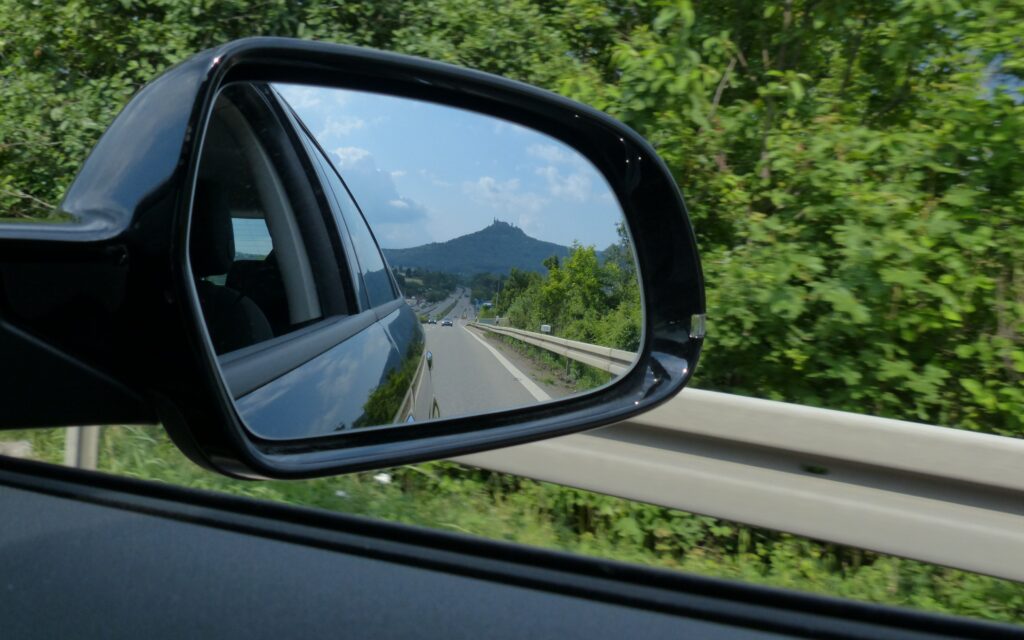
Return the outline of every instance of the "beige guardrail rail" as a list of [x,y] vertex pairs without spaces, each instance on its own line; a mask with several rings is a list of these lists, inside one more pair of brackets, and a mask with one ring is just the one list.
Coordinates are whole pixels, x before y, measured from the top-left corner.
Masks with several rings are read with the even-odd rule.
[[571,359],[620,376],[630,369],[635,358],[634,352],[600,346],[553,336],[547,334],[531,332],[515,328],[471,322],[469,326],[482,330],[511,337],[521,341],[567,357]]
[[[1016,580],[1024,580],[1024,441],[954,429],[687,388],[668,403],[633,419],[584,433],[458,458],[467,464],[881,552]],[[510,328],[474,325],[481,329],[512,336],[564,355],[581,354],[594,359],[594,352],[578,346],[558,345],[557,338]]]

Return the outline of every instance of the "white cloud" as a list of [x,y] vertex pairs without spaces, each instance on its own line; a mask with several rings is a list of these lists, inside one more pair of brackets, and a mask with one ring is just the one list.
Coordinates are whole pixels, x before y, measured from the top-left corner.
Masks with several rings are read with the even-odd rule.
[[321,98],[323,94],[323,90],[317,87],[301,85],[278,84],[274,86],[290,105],[297,111],[319,107],[322,103]]
[[351,146],[334,148],[331,154],[353,196],[360,206],[368,222],[375,231],[380,225],[399,225],[421,222],[426,219],[428,213],[425,207],[416,201],[401,195],[394,181],[393,172],[378,169],[374,156],[370,151],[359,147]]
[[520,190],[520,181],[516,179],[500,181],[490,176],[484,176],[473,182],[467,182],[463,184],[463,192],[480,204],[490,207],[497,214],[503,214],[517,217],[525,212],[535,212],[540,210],[547,201],[541,195],[530,192],[524,192]]
[[350,96],[355,93],[347,90],[335,89],[307,85],[274,83],[274,87],[296,111],[300,111],[321,107],[327,104],[334,107],[343,107],[348,105]]
[[506,132],[520,135],[525,134],[536,134],[533,130],[513,123],[500,120],[498,120],[493,127],[493,133],[500,135]]
[[332,136],[345,136],[357,130],[365,128],[365,121],[360,118],[352,116],[342,116],[338,118],[329,117],[324,127],[317,136],[318,140],[323,141]]
[[571,161],[574,156],[553,144],[532,144],[527,149],[527,153],[532,156],[543,160],[550,163],[563,163]]
[[390,172],[390,175],[394,178],[402,177],[406,175],[408,173],[404,170],[395,170]]
[[433,172],[424,168],[420,168],[415,171],[416,175],[428,179],[433,186],[449,188],[455,185],[450,182],[441,179]]
[[517,220],[518,226],[528,235],[535,237],[543,237],[545,233],[544,216],[537,216],[525,213],[519,216]]
[[577,172],[564,175],[555,166],[547,166],[542,168],[538,168],[535,173],[545,178],[549,193],[556,198],[564,198],[575,201],[582,202],[589,198],[591,183],[589,176]]
[[337,147],[333,152],[340,168],[349,168],[365,160],[370,159],[370,153],[368,150],[352,146],[347,147]]

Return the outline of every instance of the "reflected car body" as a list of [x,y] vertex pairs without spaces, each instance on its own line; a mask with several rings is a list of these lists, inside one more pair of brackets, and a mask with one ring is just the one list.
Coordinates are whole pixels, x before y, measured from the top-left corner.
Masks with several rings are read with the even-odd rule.
[[[300,174],[320,197],[319,207],[327,234],[336,236],[337,253],[326,251],[328,266],[351,280],[338,282],[328,294],[342,299],[329,314],[321,282],[308,285],[319,290],[324,312],[311,322],[283,327],[276,321],[272,335],[220,354],[219,360],[239,412],[251,432],[270,441],[331,435],[357,428],[425,420],[439,415],[431,377],[431,361],[426,358],[425,337],[416,314],[404,299],[361,211],[337,170],[297,116],[275,90],[265,84],[243,84],[218,98],[251,120],[251,131],[280,131],[280,135],[242,142],[251,146],[260,145],[281,165],[280,174]],[[217,136],[208,133],[201,162],[213,166],[205,180],[207,189],[217,189],[217,180],[229,182],[225,163],[218,164]],[[239,288],[226,288],[234,294],[244,295],[268,318],[276,313],[266,300],[286,300],[284,279],[260,282],[263,294],[270,285],[280,290],[276,296],[261,296]],[[211,121],[211,130],[219,126],[238,139],[248,134],[237,118]],[[196,252],[211,241],[197,235],[206,229],[197,223],[193,228],[193,263],[205,257]],[[213,340],[217,343],[215,328],[225,322],[204,305],[204,313]],[[287,252],[275,250],[274,260],[282,272],[288,271]],[[308,257],[302,256],[316,270],[318,257],[307,237]],[[287,341],[294,358],[282,359],[279,347]],[[218,288],[213,278],[201,279],[196,281],[209,289]],[[197,213],[209,217],[225,214],[208,208]],[[371,251],[379,268],[371,269],[367,257]],[[274,214],[269,207],[258,214],[270,219]],[[278,222],[268,227],[279,229],[288,225]],[[236,159],[232,167],[235,171],[243,160]],[[222,196],[224,209],[231,204]]]

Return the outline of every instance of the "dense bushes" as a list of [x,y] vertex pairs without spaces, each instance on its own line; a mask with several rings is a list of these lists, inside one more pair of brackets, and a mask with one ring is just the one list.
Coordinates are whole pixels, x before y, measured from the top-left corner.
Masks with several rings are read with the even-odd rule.
[[617,262],[609,260],[601,264],[593,247],[574,246],[568,258],[561,262],[556,257],[546,261],[547,273],[542,276],[538,273],[513,271],[495,300],[496,312],[513,326],[536,332],[542,324],[549,325],[555,336],[633,351],[639,350],[641,309],[639,287],[632,264],[624,271]]

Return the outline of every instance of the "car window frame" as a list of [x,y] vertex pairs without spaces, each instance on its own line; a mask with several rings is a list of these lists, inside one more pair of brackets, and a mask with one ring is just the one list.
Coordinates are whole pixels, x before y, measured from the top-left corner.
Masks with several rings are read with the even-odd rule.
[[[328,195],[319,169],[302,138],[296,134],[295,122],[270,86],[264,83],[238,83],[252,86],[277,123],[274,145],[294,154],[292,160],[301,170],[303,179],[308,185],[310,194],[324,226],[319,231],[321,237],[326,239],[330,247],[330,264],[337,266],[336,299],[321,297],[322,316],[307,325],[258,343],[217,356],[218,364],[226,384],[233,397],[237,399],[303,365],[360,332],[378,320],[381,310],[372,311],[359,304],[351,276],[359,271],[349,263],[354,252],[347,238],[347,229],[339,228],[334,204]],[[323,267],[325,260],[310,256],[310,261],[318,266],[314,270],[318,291],[328,284],[318,277],[327,272]],[[302,235],[316,237],[317,230],[302,229]],[[263,137],[259,137],[261,144],[267,145]],[[223,87],[221,91],[231,87],[233,83]],[[288,195],[294,200],[294,193]]]
[[[331,176],[337,179],[344,192],[340,194],[337,189],[331,188],[331,193],[337,208],[337,212],[350,237],[353,247],[357,245],[352,227],[360,225],[360,230],[365,232],[373,246],[371,250],[375,252],[380,261],[390,290],[390,298],[375,302],[368,276],[372,272],[363,264],[365,256],[361,257],[363,252],[356,248],[354,257],[359,265],[359,273],[366,291],[369,307],[378,307],[388,303],[400,296],[389,265],[373,232],[365,217],[361,207],[335,165],[317,143],[316,148],[316,157],[323,170],[326,184],[331,187]],[[342,203],[342,198],[347,198],[351,211],[347,212]]]
[[[279,163],[275,162],[255,128],[262,123],[251,121],[233,102],[225,106],[223,121],[241,141],[253,184],[268,183],[259,187],[258,206],[262,214],[258,219],[263,221],[280,272],[285,295],[290,326],[323,318],[318,282],[296,214],[289,197],[287,187],[281,173]],[[234,220],[248,219],[231,215],[233,236],[236,230]],[[232,268],[238,261],[236,244],[236,254],[232,259]],[[295,316],[310,316],[296,322]]]
[[[358,298],[363,310],[367,310],[392,305],[396,299],[404,301],[403,293],[399,287],[389,263],[361,207],[341,173],[331,160],[316,137],[301,118],[275,88],[271,87],[280,104],[284,105],[288,116],[311,157],[315,159],[316,170],[326,192],[330,192],[330,197],[337,224],[345,237],[346,247],[351,251],[346,254],[353,272],[353,278],[357,277],[360,292]],[[369,295],[365,275],[352,235],[349,218],[338,200],[340,196],[330,185],[327,172],[332,172],[339,182],[359,218],[355,223],[362,224],[373,241],[377,254],[380,258],[391,290],[392,299],[374,305]]]
[[[733,626],[737,633],[773,633],[791,637],[1016,637],[1020,627],[970,618],[953,616],[655,568],[419,526],[232,495],[13,458],[4,458],[0,470],[0,487],[35,493],[39,508],[52,509],[54,496],[68,503],[108,509],[113,519],[131,527],[141,517],[168,536],[222,532],[236,536],[239,544],[246,545],[255,540],[277,541],[314,551],[326,561],[336,555],[366,558],[379,564],[414,570],[430,569],[422,577],[442,590],[426,589],[416,606],[435,608],[447,598],[434,596],[452,592],[447,578],[463,576],[479,581],[513,586],[546,599],[567,594],[602,606],[677,618],[681,626],[692,621],[711,621]],[[232,563],[213,556],[208,563],[209,574],[227,578]],[[465,609],[454,611],[455,629],[462,614],[472,624],[477,608],[468,597]],[[222,588],[220,605],[228,606],[245,604]],[[102,549],[105,538],[92,536],[82,541],[88,549]],[[172,561],[148,566],[152,571],[171,570]],[[60,545],[44,535],[37,544]],[[98,585],[116,585],[113,574]],[[516,598],[510,604],[520,606],[527,601]],[[318,587],[300,584],[307,593]],[[114,592],[104,586],[101,595]],[[540,616],[554,615],[547,609]]]

